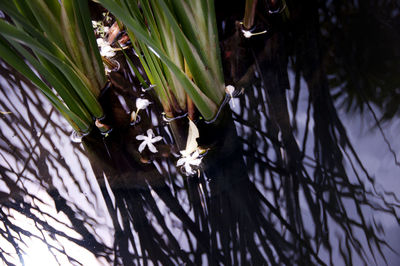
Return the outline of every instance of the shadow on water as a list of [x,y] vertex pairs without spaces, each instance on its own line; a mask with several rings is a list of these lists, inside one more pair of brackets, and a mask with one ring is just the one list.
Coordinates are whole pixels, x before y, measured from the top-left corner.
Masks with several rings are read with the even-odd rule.
[[[398,225],[399,201],[396,192],[377,190],[374,176],[367,171],[349,138],[332,96],[340,85],[339,99],[357,104],[373,104],[384,109],[392,98],[388,96],[379,104],[375,96],[359,95],[377,92],[377,86],[388,95],[397,91],[395,72],[386,73],[370,82],[352,71],[365,64],[358,61],[372,51],[345,29],[363,25],[352,23],[374,10],[378,4],[366,0],[359,6],[351,2],[331,1],[327,3],[286,1],[290,11],[290,21],[283,21],[279,15],[258,16],[258,28],[267,28],[269,33],[245,40],[235,22],[241,19],[242,14],[235,10],[216,8],[227,26],[221,30],[226,76],[239,89],[244,88],[244,93],[231,101],[232,112],[225,107],[217,124],[198,123],[200,134],[199,144],[210,149],[204,158],[200,171],[193,176],[186,177],[176,166],[178,150],[174,143],[174,126],[162,121],[156,103],[141,115],[141,123],[129,127],[129,116],[126,109],[133,110],[136,97],[152,97],[147,93],[143,93],[132,75],[124,70],[112,74],[112,85],[102,98],[110,122],[114,121],[114,131],[106,138],[93,134],[85,138],[82,146],[68,143],[70,134],[61,120],[33,89],[27,89],[29,83],[2,63],[0,109],[12,112],[1,116],[1,241],[11,246],[7,250],[1,245],[1,259],[8,264],[22,262],[29,247],[24,244],[29,237],[39,238],[58,261],[62,254],[72,263],[78,263],[80,257],[64,248],[66,240],[83,247],[106,264],[122,265],[203,265],[315,265],[355,265],[381,263],[390,248],[387,243],[380,217],[389,217]],[[165,138],[157,146],[159,153],[139,153],[136,135],[145,133],[148,128]],[[399,21],[399,8],[389,4],[379,7],[379,13],[391,12],[393,21],[386,21],[384,27]],[[382,112],[387,119],[396,117],[389,107]],[[181,119],[177,127],[187,128],[186,119]],[[361,93],[365,82],[369,89]],[[88,168],[86,154],[93,168]],[[27,220],[33,227],[26,229]],[[376,58],[385,66],[391,65]],[[355,18],[348,20],[348,12]]]

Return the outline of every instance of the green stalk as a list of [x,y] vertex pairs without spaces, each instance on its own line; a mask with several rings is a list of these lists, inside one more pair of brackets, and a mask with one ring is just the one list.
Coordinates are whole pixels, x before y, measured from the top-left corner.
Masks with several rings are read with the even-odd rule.
[[247,30],[252,28],[254,24],[255,11],[257,3],[257,0],[246,0],[245,8],[245,12],[243,22],[243,27]]
[[214,88],[219,95],[218,97],[223,98],[225,89],[219,45],[214,7],[214,3],[212,0],[192,1],[190,5],[186,1],[178,0],[173,0],[173,10],[176,15],[182,30],[185,35],[190,41],[198,52],[202,60],[212,74],[211,75],[216,81]]
[[225,86],[221,54],[219,43],[218,34],[216,15],[215,8],[214,0],[207,0],[208,6],[208,37],[209,39],[208,48],[204,46],[203,50],[211,52],[208,57],[211,61],[215,75],[217,77],[219,86],[221,91],[224,96],[225,94]]
[[[155,9],[154,12],[159,14],[156,18],[158,29],[160,36],[160,42],[166,54],[181,70],[185,72],[183,55],[180,51],[177,41],[173,32],[168,25],[167,19],[159,10]],[[186,96],[185,89],[175,76],[165,64],[162,64],[165,76],[168,82],[169,88],[173,93],[178,103],[179,109],[186,110]]]

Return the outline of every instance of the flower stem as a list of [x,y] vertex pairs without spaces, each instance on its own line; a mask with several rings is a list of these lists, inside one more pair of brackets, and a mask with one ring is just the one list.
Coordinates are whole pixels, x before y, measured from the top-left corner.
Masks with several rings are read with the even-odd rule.
[[140,108],[139,108],[135,111],[137,112],[132,112],[131,115],[131,122],[132,122],[136,121],[138,113],[139,113]]

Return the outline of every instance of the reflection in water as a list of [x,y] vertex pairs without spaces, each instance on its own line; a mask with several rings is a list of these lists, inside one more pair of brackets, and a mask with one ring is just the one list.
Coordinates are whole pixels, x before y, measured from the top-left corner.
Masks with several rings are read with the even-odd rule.
[[[79,262],[85,264],[80,255],[68,248],[73,242],[107,264],[140,265],[187,265],[216,264],[233,265],[250,264],[254,265],[373,264],[381,261],[387,248],[380,218],[385,215],[398,223],[399,201],[394,193],[377,191],[374,178],[366,169],[349,139],[331,97],[328,75],[336,74],[341,84],[350,78],[343,77],[342,63],[330,64],[324,53],[324,28],[314,27],[320,23],[324,27],[333,27],[326,14],[318,16],[317,4],[300,4],[286,1],[291,10],[292,25],[283,24],[277,17],[268,18],[268,28],[277,27],[267,35],[244,41],[234,27],[226,27],[222,33],[226,58],[227,79],[245,87],[245,93],[237,99],[233,112],[223,110],[219,124],[199,124],[201,146],[211,148],[203,160],[203,167],[197,176],[185,177],[176,166],[176,129],[186,125],[185,118],[171,123],[171,130],[158,114],[157,105],[151,105],[150,111],[141,113],[141,123],[128,128],[129,116],[124,108],[134,108],[135,97],[142,97],[140,87],[127,83],[121,85],[121,78],[135,81],[131,74],[121,71],[112,75],[113,89],[106,92],[103,98],[110,121],[116,121],[115,130],[105,139],[95,135],[85,138],[84,147],[70,143],[67,128],[27,83],[5,65],[1,63],[1,85],[0,110],[13,113],[1,115],[1,166],[2,182],[0,187],[1,211],[1,258],[6,264],[22,262],[29,247],[23,244],[29,237],[41,240],[60,264]],[[151,128],[165,139],[158,147],[160,155],[140,154],[135,136]],[[357,6],[344,7],[336,0],[319,11],[327,12],[337,5],[338,19],[345,9],[362,12]],[[226,25],[241,18],[225,9]],[[352,90],[343,88],[342,98],[351,99]],[[93,170],[89,170],[84,153],[89,157]],[[348,88],[358,88],[348,83]]]
[[[21,76],[1,62],[1,92],[0,109],[11,112],[1,116],[1,139],[0,143],[1,151],[1,207],[0,214],[2,223],[0,244],[2,261],[10,265],[17,263],[16,258],[22,265],[24,260],[30,260],[34,254],[36,244],[28,244],[35,243],[39,240],[44,243],[44,251],[54,255],[50,264],[67,260],[73,262],[77,259],[65,247],[76,249],[73,244],[84,247],[89,251],[110,261],[111,250],[106,247],[96,231],[103,230],[104,217],[89,210],[98,209],[98,203],[102,200],[97,198],[100,193],[96,191],[96,186],[90,179],[90,165],[88,166],[82,149],[78,146],[72,147],[69,143],[69,133],[66,124],[50,107],[46,100]],[[46,258],[44,253],[42,259]]]
[[320,23],[325,26],[321,37],[324,41],[326,52],[324,56],[328,66],[327,72],[331,75],[329,79],[331,85],[342,89],[335,92],[335,97],[341,97],[343,93],[347,94],[342,99],[348,109],[368,110],[368,104],[372,104],[382,110],[383,118],[390,119],[399,114],[400,86],[400,78],[396,70],[400,68],[399,58],[400,54],[400,40],[399,3],[395,1],[369,1],[333,1],[321,10]]

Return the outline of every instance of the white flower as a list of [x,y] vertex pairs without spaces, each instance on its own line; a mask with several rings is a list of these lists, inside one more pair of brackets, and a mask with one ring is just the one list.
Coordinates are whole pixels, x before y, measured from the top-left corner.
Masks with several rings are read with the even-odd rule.
[[115,53],[113,48],[111,47],[109,43],[102,38],[99,38],[95,41],[97,41],[97,44],[100,49],[100,53],[102,57],[107,57],[109,58],[115,56],[116,53]]
[[136,121],[139,111],[139,110],[147,108],[148,105],[152,103],[149,100],[140,98],[137,98],[136,101],[136,105],[137,109],[136,112],[132,111],[131,116],[131,122],[132,122]]
[[227,87],[226,85],[225,91],[230,95],[232,95],[235,90],[234,86],[230,85],[228,85]]
[[139,109],[143,109],[147,108],[147,107],[151,102],[149,100],[140,98],[137,98],[136,101],[136,108]]
[[96,21],[92,20],[92,26],[95,30],[95,33],[103,37],[109,32],[110,27],[104,25],[102,21]]
[[268,32],[265,30],[260,32],[254,33],[250,32],[252,31],[244,30],[242,28],[242,32],[245,38],[249,38],[256,35],[260,35],[266,33]]
[[230,95],[231,99],[230,101],[232,102],[232,106],[235,107],[235,102],[233,100],[233,92],[235,91],[235,87],[231,85],[229,85],[225,87],[225,89],[226,93]]
[[110,44],[102,38],[97,38],[96,40],[98,47],[100,47],[105,46]]
[[193,168],[193,166],[199,166],[201,162],[202,158],[199,158],[199,154],[200,155],[198,150],[196,150],[196,151],[191,154],[192,155],[184,156],[177,161],[177,166],[183,166],[187,174],[194,174],[195,172]]
[[115,56],[116,53],[114,52],[113,48],[109,45],[107,46],[103,46],[100,48],[100,52],[101,56],[109,58]]
[[252,37],[253,34],[249,31],[245,30],[242,30],[243,34],[245,38],[249,38]]
[[147,136],[144,135],[140,135],[136,136],[137,141],[138,140],[142,140],[144,141],[140,144],[138,149],[140,153],[143,151],[146,146],[147,146],[149,150],[153,153],[156,153],[157,151],[156,147],[152,144],[159,141],[163,139],[162,138],[161,136],[155,136],[152,129],[148,129],[147,132]]

